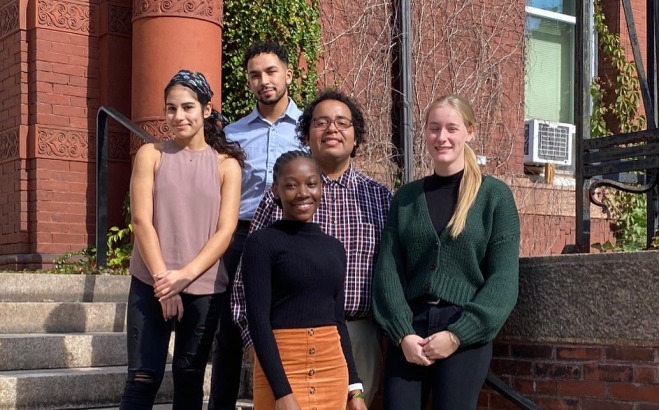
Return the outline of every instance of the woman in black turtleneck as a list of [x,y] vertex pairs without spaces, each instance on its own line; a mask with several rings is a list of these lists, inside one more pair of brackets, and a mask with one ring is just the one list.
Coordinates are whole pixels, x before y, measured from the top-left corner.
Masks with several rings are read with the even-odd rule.
[[382,240],[373,280],[373,308],[375,316],[391,341],[385,362],[383,401],[385,410],[425,409],[427,401],[432,397],[432,410],[475,410],[492,356],[492,342],[517,302],[519,261],[519,218],[512,191],[504,182],[490,176],[481,174],[475,154],[468,144],[474,136],[476,125],[474,111],[467,100],[457,95],[445,95],[433,101],[426,112],[424,128],[426,147],[433,164],[434,174],[401,186],[393,198]]
[[301,409],[334,410],[348,407],[352,410],[365,410],[366,406],[360,396],[348,396],[348,385],[360,382],[352,358],[349,338],[344,318],[344,281],[346,266],[346,253],[340,241],[323,233],[318,225],[311,222],[322,196],[322,180],[319,169],[307,152],[291,151],[278,158],[273,169],[273,194],[283,210],[283,219],[251,234],[247,239],[242,257],[242,269],[246,298],[248,324],[256,355],[254,370],[254,405],[256,409],[297,410]]

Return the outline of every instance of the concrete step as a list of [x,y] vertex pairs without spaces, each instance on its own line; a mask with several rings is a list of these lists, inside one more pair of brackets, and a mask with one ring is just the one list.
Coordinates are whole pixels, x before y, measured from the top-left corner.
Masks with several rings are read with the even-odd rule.
[[[0,371],[21,370],[50,369],[84,367],[113,366],[127,365],[126,344],[126,334],[115,332],[101,332],[99,333],[67,334],[18,334],[0,335]],[[174,335],[171,336],[169,348],[168,363],[172,360],[174,342]]]
[[73,333],[96,332],[120,332],[125,331],[126,301],[120,303],[112,302],[81,303],[75,302],[0,302],[0,334],[31,333]]
[[[11,409],[76,409],[118,406],[123,391],[127,369],[124,365],[110,367],[78,368],[49,370],[17,371],[0,372],[0,410]],[[166,374],[156,400],[159,404],[171,402],[173,392],[172,387],[171,366],[167,365]],[[210,364],[206,370],[204,390],[206,400],[210,390]]]
[[130,284],[130,276],[106,275],[78,275],[0,272],[0,302],[126,302]]
[[[120,366],[126,365],[126,334],[115,332],[103,332],[99,333],[69,333],[23,334],[0,335],[0,371],[18,370],[59,369],[71,367]],[[173,333],[169,343],[169,353],[166,363],[170,363],[174,349],[174,337]]]
[[54,333],[46,334],[18,334],[0,335],[0,371],[46,369],[55,369],[60,368],[126,365],[126,333],[112,332],[104,332],[102,333],[67,334]]

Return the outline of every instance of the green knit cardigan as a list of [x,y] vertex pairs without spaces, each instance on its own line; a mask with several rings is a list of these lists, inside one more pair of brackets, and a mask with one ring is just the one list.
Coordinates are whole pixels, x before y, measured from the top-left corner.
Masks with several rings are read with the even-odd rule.
[[485,176],[474,203],[469,211],[464,231],[455,239],[451,238],[448,227],[438,236],[432,224],[423,188],[423,179],[407,184],[399,189],[392,200],[374,274],[373,293],[373,304],[375,317],[394,343],[399,343],[404,336],[415,333],[412,324],[412,313],[408,302],[422,296],[439,299],[463,307],[461,318],[447,328],[460,339],[462,346],[492,341],[505,322],[517,301],[518,287],[520,231],[519,217],[511,190],[505,183],[490,176]]

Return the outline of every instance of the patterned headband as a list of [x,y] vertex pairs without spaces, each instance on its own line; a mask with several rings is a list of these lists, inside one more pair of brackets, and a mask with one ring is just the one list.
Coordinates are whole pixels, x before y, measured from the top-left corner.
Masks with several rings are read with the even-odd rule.
[[211,89],[209,84],[205,77],[202,73],[186,70],[180,70],[170,81],[166,89],[170,88],[173,84],[183,84],[187,86],[197,93],[197,95],[206,97],[209,102],[214,94]]

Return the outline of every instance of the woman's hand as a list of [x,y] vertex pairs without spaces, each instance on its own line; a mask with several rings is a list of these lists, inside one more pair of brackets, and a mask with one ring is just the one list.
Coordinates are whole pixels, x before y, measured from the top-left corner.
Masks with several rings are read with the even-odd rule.
[[154,276],[155,283],[154,284],[154,289],[155,295],[160,301],[167,300],[177,295],[190,284],[191,281],[185,271],[181,270],[169,270]]
[[448,331],[442,331],[426,337],[428,338],[423,339],[421,344],[424,355],[428,358],[432,360],[444,359],[452,355],[459,347],[459,341],[455,335]]
[[367,407],[363,398],[359,397],[355,397],[348,401],[347,405],[348,409],[349,410],[367,410]]
[[163,316],[166,321],[172,318],[176,317],[179,322],[183,316],[183,309],[182,300],[179,294],[177,294],[166,300],[160,300]]
[[424,339],[417,335],[408,335],[403,338],[400,345],[406,360],[410,363],[424,366],[428,366],[433,364],[435,360],[428,357],[424,354],[423,348],[425,344]]
[[288,394],[275,401],[275,410],[301,410],[299,405],[293,394]]

